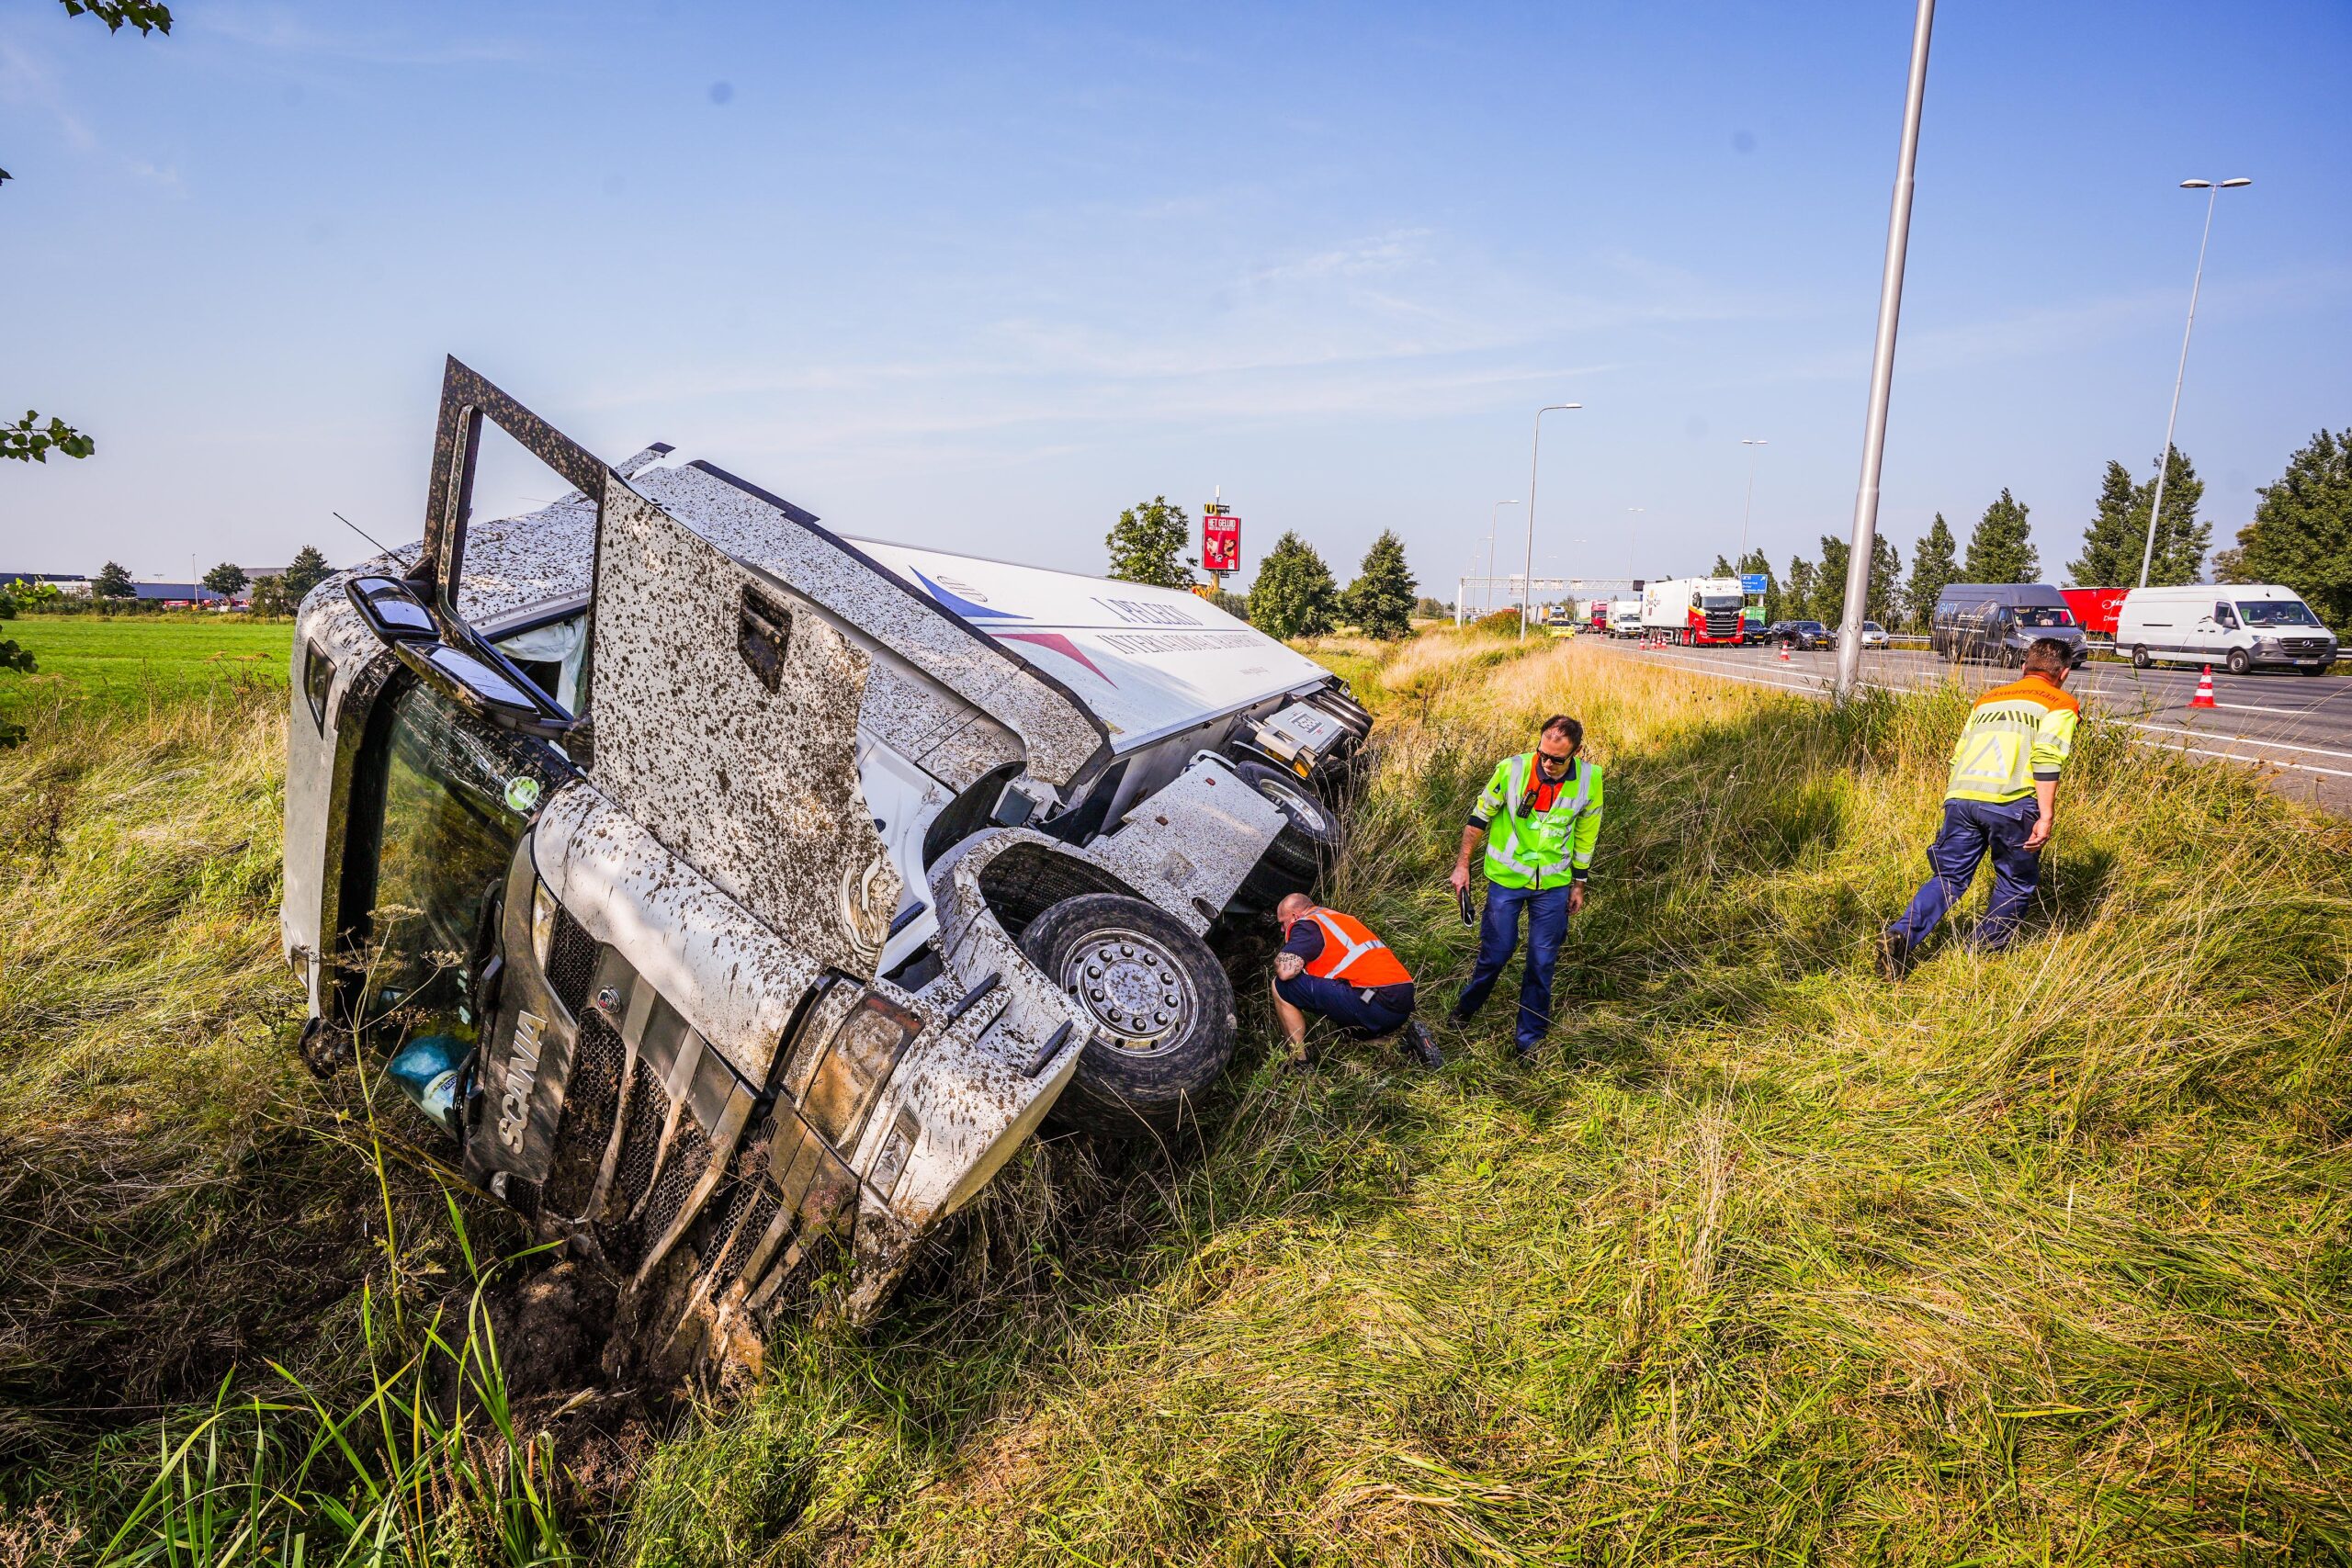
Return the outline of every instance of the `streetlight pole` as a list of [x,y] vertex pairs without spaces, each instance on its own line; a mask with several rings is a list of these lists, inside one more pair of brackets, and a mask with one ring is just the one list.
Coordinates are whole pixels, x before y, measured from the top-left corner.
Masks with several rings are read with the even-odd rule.
[[2251,186],[2249,177],[2235,177],[2217,183],[2196,178],[2181,182],[2181,189],[2208,189],[2209,200],[2174,389],[2163,452],[2160,457],[2138,586],[2147,587],[2154,538],[2173,448],[2173,436],[2201,279],[2201,272],[2219,190]]
[[1538,468],[1540,461],[1540,434],[1542,415],[1546,412],[1579,410],[1583,405],[1574,402],[1559,405],[1546,405],[1536,412],[1533,423],[1533,437],[1532,445],[1530,494],[1527,500],[1527,536],[1522,582],[1520,636],[1522,639],[1526,637],[1531,614],[1532,545],[1535,518],[1536,486]]
[[1916,167],[1935,0],[1918,0],[1895,182],[1894,189],[1874,350],[1865,440],[1845,590],[1842,630],[1838,641],[1834,691],[1841,700],[1851,694],[1860,675],[1860,635],[1874,551],[1876,517]]
[[1735,563],[1737,570],[1743,570],[1752,510],[1753,494],[1761,446],[1770,443],[1766,440],[1758,438],[1743,438],[1741,445],[1751,448],[1751,468],[1743,515],[1743,525],[1739,552]]
[[1506,504],[1519,504],[1515,498],[1497,501],[1490,509],[1490,526],[1487,537],[1487,590],[1488,597],[1485,607],[1489,613],[1492,609],[1491,599],[1494,563],[1494,547],[1497,532],[1499,507]]

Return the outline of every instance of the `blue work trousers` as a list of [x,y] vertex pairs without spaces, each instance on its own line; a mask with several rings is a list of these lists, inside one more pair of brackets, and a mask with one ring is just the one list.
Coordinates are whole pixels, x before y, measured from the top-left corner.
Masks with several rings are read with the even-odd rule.
[[1956,800],[1945,802],[1943,825],[1927,853],[1933,873],[1890,931],[1909,947],[1924,942],[1952,905],[1966,894],[1983,860],[1989,854],[1995,869],[1992,893],[1976,937],[1981,947],[1996,952],[2011,941],[2022,912],[2038,886],[2041,865],[2040,852],[2022,848],[2040,813],[2036,798],[2030,796],[2002,804]]
[[1510,887],[1488,883],[1476,967],[1453,1009],[1456,1019],[1467,1020],[1480,1010],[1517,946],[1521,909],[1526,915],[1528,947],[1520,995],[1516,1039],[1521,1052],[1533,1048],[1547,1034],[1551,1021],[1551,992],[1555,967],[1568,923],[1569,886],[1541,889]]

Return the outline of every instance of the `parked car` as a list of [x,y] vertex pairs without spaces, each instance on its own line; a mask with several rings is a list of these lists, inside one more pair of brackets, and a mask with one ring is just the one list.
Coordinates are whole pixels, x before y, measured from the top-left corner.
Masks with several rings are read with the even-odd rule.
[[2156,663],[2223,664],[2231,672],[2242,674],[2259,667],[2292,667],[2312,676],[2324,672],[2338,653],[2337,640],[2293,590],[2275,585],[2221,584],[2131,589],[2117,615],[2117,644],[2139,669]]
[[1826,649],[1835,646],[1835,634],[1821,622],[1811,620],[1791,620],[1775,624],[1767,633],[1767,639],[1779,642],[1784,648],[1804,650]]
[[1874,648],[1886,648],[1889,644],[1888,634],[1879,623],[1867,619],[1862,625],[1860,634],[1861,646],[1866,649]]
[[1984,660],[2012,668],[2020,667],[2026,649],[2034,641],[2048,637],[2068,645],[2071,664],[2080,665],[2088,656],[2084,628],[2056,588],[2046,584],[1959,584],[1948,585],[1937,602],[1930,627],[1930,649],[1936,656],[1954,660]]
[[[756,1364],[765,1326],[838,1266],[847,1316],[870,1316],[935,1224],[973,1200],[1047,1117],[1113,1138],[1159,1138],[1219,1076],[1235,1044],[1235,998],[1215,947],[1233,922],[1311,883],[1339,839],[1338,807],[1371,720],[1327,671],[1189,593],[836,536],[788,501],[661,445],[608,467],[453,359],[446,374],[424,542],[325,581],[301,604],[293,644],[282,914],[284,953],[310,993],[301,1055],[317,1072],[376,1064],[449,1142],[448,1163],[616,1288],[634,1360],[674,1370],[717,1359]],[[526,516],[469,521],[474,455],[485,414],[559,473],[569,493]]]

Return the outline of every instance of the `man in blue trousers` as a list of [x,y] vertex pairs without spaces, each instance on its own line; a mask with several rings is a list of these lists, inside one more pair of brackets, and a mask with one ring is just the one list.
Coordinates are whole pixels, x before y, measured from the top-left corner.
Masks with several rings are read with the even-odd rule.
[[1501,761],[1469,816],[1450,880],[1458,896],[1467,898],[1472,856],[1483,837],[1487,888],[1476,964],[1451,1011],[1453,1021],[1467,1022],[1481,1008],[1517,946],[1521,913],[1526,917],[1528,945],[1515,1028],[1516,1053],[1525,1060],[1550,1031],[1552,978],[1570,916],[1581,909],[1602,811],[1601,769],[1578,758],[1584,731],[1577,719],[1558,714],[1544,722],[1534,750]]
[[2054,638],[2039,638],[2026,649],[2020,680],[1988,691],[1977,701],[1953,750],[1940,829],[1928,852],[1931,873],[1903,916],[1882,932],[1877,964],[1885,978],[1899,979],[1950,907],[1965,895],[1984,858],[1994,866],[1993,892],[1976,933],[1978,945],[1989,953],[2006,947],[2039,883],[2041,852],[2055,823],[2055,798],[2061,770],[2070,755],[2079,715],[2078,700],[2062,691],[2071,668],[2069,646]]

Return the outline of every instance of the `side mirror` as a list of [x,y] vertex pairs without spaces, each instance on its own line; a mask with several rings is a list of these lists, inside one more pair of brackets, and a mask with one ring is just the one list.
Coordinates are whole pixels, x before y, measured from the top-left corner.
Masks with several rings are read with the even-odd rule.
[[495,650],[461,625],[448,626],[424,603],[408,581],[379,576],[362,576],[346,583],[346,593],[369,627],[420,679],[498,726],[549,739],[560,738],[578,727],[574,717],[541,693]]
[[356,578],[346,584],[346,593],[374,633],[390,644],[410,639],[437,640],[441,632],[430,613],[406,582],[383,576]]

